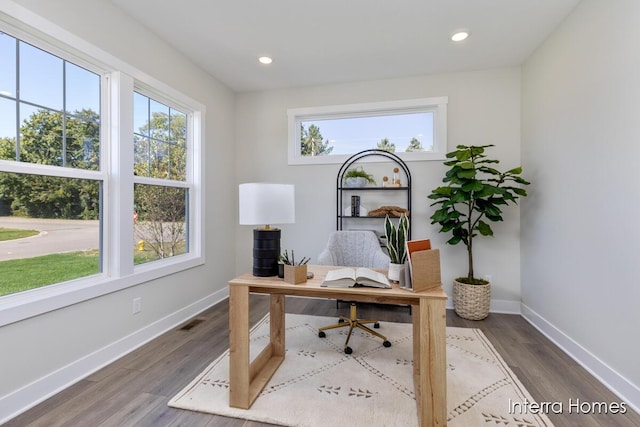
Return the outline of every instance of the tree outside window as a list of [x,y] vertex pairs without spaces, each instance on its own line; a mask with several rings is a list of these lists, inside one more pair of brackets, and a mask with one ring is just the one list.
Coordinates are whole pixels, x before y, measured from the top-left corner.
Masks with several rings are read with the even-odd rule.
[[134,262],[141,263],[169,257],[188,252],[187,225],[188,188],[177,186],[177,182],[186,182],[186,136],[187,130],[185,114],[142,94],[136,92],[134,100],[135,105],[134,122],[139,126],[134,133],[134,167],[135,183],[134,188],[136,249]]

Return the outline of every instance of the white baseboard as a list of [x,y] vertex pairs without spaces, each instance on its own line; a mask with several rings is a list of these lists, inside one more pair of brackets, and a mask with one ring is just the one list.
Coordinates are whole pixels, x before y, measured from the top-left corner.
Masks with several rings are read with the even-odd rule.
[[228,288],[220,290],[125,337],[103,348],[49,374],[7,395],[0,397],[0,426],[4,423],[100,369],[171,329],[181,324],[201,312],[228,297]]
[[514,314],[521,315],[521,305],[520,301],[502,300],[498,300],[492,299],[491,301],[490,312],[497,313],[510,314]]
[[[490,306],[490,312],[494,313],[511,314],[521,315],[521,305],[520,301],[502,300],[498,300],[492,299]],[[453,302],[452,298],[447,299],[446,308],[448,309],[453,309]]]
[[523,318],[531,324],[578,363],[635,411],[640,413],[640,388],[630,382],[567,335],[522,302],[521,309]]

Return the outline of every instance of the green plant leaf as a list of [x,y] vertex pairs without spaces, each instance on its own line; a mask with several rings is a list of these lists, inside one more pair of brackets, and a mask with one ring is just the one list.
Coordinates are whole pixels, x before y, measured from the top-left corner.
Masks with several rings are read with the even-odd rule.
[[447,186],[442,186],[433,190],[432,193],[440,196],[449,197],[451,193],[451,187]]
[[434,221],[439,222],[443,222],[447,220],[448,216],[448,209],[439,209],[434,212],[430,218]]
[[508,191],[503,194],[503,199],[507,202],[514,202],[515,204],[516,197],[510,192]]
[[456,173],[457,177],[460,178],[467,179],[472,178],[474,177],[476,172],[475,171],[471,169],[466,169],[468,170],[461,170]]
[[493,232],[489,224],[488,224],[483,221],[479,221],[477,227],[476,227],[482,236],[493,236]]
[[476,168],[473,162],[469,161],[466,161],[461,163],[460,162],[459,166],[461,169],[465,169],[467,170]]
[[490,197],[496,193],[495,188],[494,186],[485,184],[482,189],[476,192],[475,197],[476,198],[481,198],[481,199],[485,198]]
[[455,236],[451,238],[446,242],[451,245],[455,245],[459,243],[460,243],[461,239],[462,241],[461,237],[457,236]]
[[455,225],[453,224],[446,224],[441,226],[440,232],[448,232],[455,228]]
[[522,173],[522,167],[517,167],[505,172],[505,174],[512,175],[517,175],[521,173]]
[[451,195],[450,199],[454,204],[466,202],[470,200],[470,193],[462,191],[457,191]]
[[488,202],[484,208],[484,210],[485,214],[489,217],[490,216],[500,216],[501,212],[501,210],[492,204]]
[[476,156],[478,156],[484,153],[485,150],[483,149],[487,146],[472,146],[469,148],[471,155]]
[[522,178],[518,176],[509,177],[512,179],[512,180],[519,184],[524,185],[530,185],[530,182],[529,182]]
[[485,156],[484,157],[483,155],[483,159],[476,162],[478,164],[498,164],[499,162],[499,160],[495,160],[489,159],[484,158]]
[[478,169],[484,173],[485,173],[493,175],[500,175],[501,173],[497,170],[493,168],[485,166],[483,166]]
[[471,181],[463,186],[462,190],[471,192],[472,191],[479,191],[483,189],[484,185],[479,181],[474,181],[476,180],[472,181]]
[[467,150],[458,150],[455,155],[456,159],[461,162],[463,162],[471,158],[471,153]]
[[490,199],[492,204],[499,205],[506,205],[508,204],[503,197],[495,197]]

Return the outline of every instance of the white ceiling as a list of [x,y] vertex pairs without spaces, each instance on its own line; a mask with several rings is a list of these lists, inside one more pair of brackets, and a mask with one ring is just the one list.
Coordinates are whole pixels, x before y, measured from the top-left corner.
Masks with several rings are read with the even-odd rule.
[[[454,72],[520,65],[548,36],[574,8],[580,0],[269,0],[111,0],[114,4],[186,55],[232,89],[241,92],[301,86]],[[471,35],[466,41],[456,44],[450,41],[450,35],[460,29],[467,29]],[[257,63],[257,58],[262,55],[273,56],[274,62],[268,66]]]

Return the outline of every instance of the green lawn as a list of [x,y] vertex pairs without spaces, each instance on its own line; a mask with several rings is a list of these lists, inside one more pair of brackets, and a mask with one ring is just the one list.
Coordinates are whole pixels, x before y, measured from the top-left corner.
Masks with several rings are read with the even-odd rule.
[[[134,249],[134,265],[136,265],[148,262],[155,261],[160,259],[158,255],[153,251],[149,245],[147,245],[145,251],[139,251],[137,245]],[[178,255],[186,253],[186,246],[184,240],[183,242],[179,242],[175,251],[174,255]],[[167,243],[166,252],[168,255],[169,251],[169,246]]]
[[[0,296],[6,295],[79,278],[99,273],[99,250],[91,250],[56,254],[27,258],[3,261],[0,262]],[[135,248],[134,253],[134,265],[157,260],[158,256],[151,250],[140,251]],[[179,252],[184,254],[184,244]]]
[[36,257],[4,261],[0,262],[0,296],[70,280],[98,273],[98,250],[54,254]]
[[12,229],[0,227],[0,241],[4,241],[18,239],[33,236],[39,234],[39,231],[33,230]]

